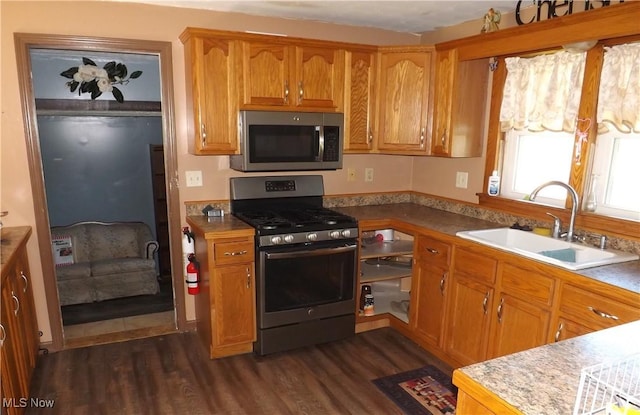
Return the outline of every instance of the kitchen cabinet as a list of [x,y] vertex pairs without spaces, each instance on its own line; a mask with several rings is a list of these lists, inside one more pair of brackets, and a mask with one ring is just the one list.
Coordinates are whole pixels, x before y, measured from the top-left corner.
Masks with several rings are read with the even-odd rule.
[[239,63],[239,46],[237,41],[207,35],[205,31],[187,29],[180,37],[184,45],[187,101],[187,112],[189,117],[188,130],[189,137],[188,144],[190,153],[201,155],[237,154],[239,150],[238,141],[238,105],[237,96],[238,80],[236,74]]
[[382,152],[388,153],[426,155],[428,152],[427,141],[430,134],[429,101],[432,85],[432,59],[433,47],[423,46],[413,47],[390,47],[380,48],[378,76],[378,113],[376,143],[376,148]]
[[456,246],[454,250],[453,265],[453,273],[449,295],[445,326],[445,352],[462,365],[468,365],[485,359],[488,352],[488,346],[492,304],[494,297],[494,287],[496,279],[497,260],[488,256],[481,251]]
[[550,325],[551,308],[555,286],[555,279],[524,263],[516,263],[504,262],[500,268],[496,301],[498,304],[495,309],[493,329],[490,336],[491,344],[489,356],[493,358],[540,346],[545,344]]
[[359,284],[358,297],[359,302],[362,294],[362,285],[370,286],[373,294],[375,315],[366,317],[362,311],[359,314],[358,321],[365,321],[389,313],[404,322],[409,324],[409,308],[412,268],[413,239],[410,235],[394,230],[389,230],[393,235],[392,237],[381,241],[375,239],[375,231],[362,231],[361,235]]
[[253,230],[224,232],[216,235],[203,234],[196,230],[195,235],[196,258],[200,263],[200,293],[195,296],[197,329],[200,337],[210,353],[211,359],[253,351],[253,343],[256,339],[256,305]]
[[267,109],[276,107],[282,110],[312,109],[317,111],[338,112],[343,111],[345,64],[345,51],[336,47],[299,44],[293,45],[289,43],[263,40],[242,40],[242,66],[241,109]]
[[416,269],[413,276],[414,280],[411,296],[412,311],[415,315],[414,330],[415,334],[428,344],[440,348],[444,326],[443,324],[445,312],[445,301],[449,276],[450,259],[452,248],[450,244],[432,237],[422,235],[417,237],[416,247],[414,255],[414,265]]
[[607,289],[610,296],[599,293],[594,290],[571,283],[564,283],[561,288],[558,317],[554,325],[555,331],[553,338],[558,341],[640,319],[640,305],[634,305],[623,303],[615,294],[615,290]]
[[[36,363],[39,344],[39,335],[37,324],[26,249],[26,243],[31,233],[31,228],[27,227],[2,228],[3,245],[9,244],[8,249],[3,246],[2,253],[1,307],[0,314],[0,362],[2,366],[1,381],[1,396],[2,402],[12,402],[17,405],[20,399],[29,397],[29,386]],[[8,414],[23,414],[24,409],[12,405],[5,407]]]
[[457,48],[446,50],[438,50],[436,57],[436,75],[434,107],[434,124],[430,155],[450,157],[478,157],[482,155],[485,116],[486,116],[489,69],[489,60],[483,59],[462,61],[458,59]]
[[372,51],[348,51],[346,55],[345,131],[345,140],[344,151],[348,153],[357,153],[368,152],[373,150],[375,130],[375,98],[374,91],[375,85],[376,53]]

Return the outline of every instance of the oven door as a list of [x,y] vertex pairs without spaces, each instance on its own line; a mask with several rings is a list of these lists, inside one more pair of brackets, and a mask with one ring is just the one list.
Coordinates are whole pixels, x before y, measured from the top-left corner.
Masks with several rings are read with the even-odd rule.
[[355,282],[357,259],[357,245],[355,240],[325,242],[289,247],[273,247],[263,248],[259,251],[257,292],[258,296],[258,326],[262,329],[313,320],[355,313]]

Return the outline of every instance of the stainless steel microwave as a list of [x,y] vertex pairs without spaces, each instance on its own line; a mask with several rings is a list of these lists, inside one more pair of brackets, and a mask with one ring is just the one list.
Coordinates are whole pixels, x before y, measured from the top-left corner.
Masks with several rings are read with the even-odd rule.
[[272,111],[239,111],[239,135],[241,154],[230,156],[230,167],[235,170],[249,172],[272,171],[333,170],[343,168],[344,113],[334,113],[278,112]]

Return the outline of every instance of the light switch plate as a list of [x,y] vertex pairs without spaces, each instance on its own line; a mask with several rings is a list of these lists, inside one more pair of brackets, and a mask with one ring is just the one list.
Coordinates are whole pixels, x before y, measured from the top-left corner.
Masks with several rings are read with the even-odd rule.
[[203,186],[202,175],[202,171],[187,171],[185,172],[186,178],[186,187],[199,187]]
[[462,188],[466,189],[468,186],[468,172],[457,172],[456,175],[456,187],[458,188]]

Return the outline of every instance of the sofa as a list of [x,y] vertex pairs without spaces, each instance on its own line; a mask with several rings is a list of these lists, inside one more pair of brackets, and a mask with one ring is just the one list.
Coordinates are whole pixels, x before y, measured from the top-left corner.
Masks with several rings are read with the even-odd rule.
[[123,297],[159,293],[158,274],[154,255],[158,248],[158,242],[154,240],[149,226],[141,222],[117,222],[113,223],[95,222],[81,222],[70,225],[51,228],[59,300],[61,306],[76,304],[89,303]]

